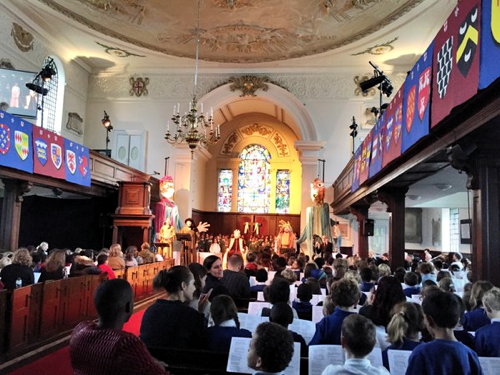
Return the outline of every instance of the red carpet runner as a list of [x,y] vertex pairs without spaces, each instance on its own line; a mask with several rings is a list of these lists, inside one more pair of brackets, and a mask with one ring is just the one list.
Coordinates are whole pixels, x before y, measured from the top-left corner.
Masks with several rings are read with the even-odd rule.
[[[5,375],[51,375],[55,374],[62,375],[73,375],[73,371],[71,365],[69,353],[69,347],[65,345],[65,347],[32,362]],[[124,331],[132,333],[138,336],[140,331],[140,327],[143,315],[145,310],[143,310],[133,314],[128,322],[124,325]]]

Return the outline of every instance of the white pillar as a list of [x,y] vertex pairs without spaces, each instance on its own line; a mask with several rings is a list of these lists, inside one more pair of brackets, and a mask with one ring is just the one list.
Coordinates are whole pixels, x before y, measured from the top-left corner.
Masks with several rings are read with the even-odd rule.
[[320,156],[320,152],[327,142],[323,141],[295,141],[295,147],[300,155],[300,160],[302,164],[302,174],[301,197],[301,234],[305,227],[306,213],[306,208],[312,205],[311,195],[310,194],[310,185],[317,176],[317,171],[318,159]]

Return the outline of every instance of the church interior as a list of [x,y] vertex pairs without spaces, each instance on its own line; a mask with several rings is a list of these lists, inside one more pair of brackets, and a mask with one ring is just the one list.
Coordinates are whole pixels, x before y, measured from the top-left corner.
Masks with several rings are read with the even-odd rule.
[[[122,249],[147,243],[162,256],[161,261],[115,271],[117,277],[127,280],[133,289],[136,313],[150,306],[160,294],[153,288],[155,275],[177,264],[203,263],[213,253],[211,244],[216,243],[225,269],[234,250],[246,256],[267,243],[273,252],[288,259],[302,253],[312,261],[323,237],[331,243],[333,258],[382,260],[393,270],[406,266],[409,256],[428,262],[458,254],[468,262],[475,281],[484,279],[499,287],[500,161],[498,150],[500,115],[500,5],[488,0],[6,0],[0,3],[0,202],[0,255],[11,254],[17,249],[48,243],[49,249],[93,249],[96,253],[118,242]],[[13,375],[35,373],[29,364],[53,351],[69,364],[68,344],[71,331],[82,320],[97,318],[92,295],[103,279],[90,275],[62,280],[0,290],[0,372]],[[173,369],[171,373],[219,373],[214,369]],[[300,374],[313,373],[307,359],[299,355]],[[61,375],[71,374],[71,368],[60,367]]]

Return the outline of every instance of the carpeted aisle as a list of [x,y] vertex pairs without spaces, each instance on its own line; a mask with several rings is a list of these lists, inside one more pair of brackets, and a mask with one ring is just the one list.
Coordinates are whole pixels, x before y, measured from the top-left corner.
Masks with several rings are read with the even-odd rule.
[[[65,347],[38,359],[24,366],[4,375],[55,375],[53,374],[62,375],[73,375],[73,371],[71,366],[69,352],[69,347],[65,345]],[[133,314],[128,322],[124,325],[124,331],[132,333],[138,336],[140,331],[140,327],[145,310],[141,310]]]

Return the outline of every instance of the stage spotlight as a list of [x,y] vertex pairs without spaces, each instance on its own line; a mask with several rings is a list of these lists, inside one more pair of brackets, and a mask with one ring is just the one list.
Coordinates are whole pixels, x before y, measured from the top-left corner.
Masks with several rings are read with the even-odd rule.
[[47,95],[49,90],[48,89],[36,84],[37,83],[32,82],[30,83],[26,83],[26,87],[30,90],[42,95],[45,96]]
[[386,78],[384,75],[379,75],[381,76],[376,76],[360,83],[359,85],[363,92],[365,92],[371,88],[378,85],[382,83]]
[[109,131],[113,130],[113,127],[112,127],[110,118],[106,111],[104,111],[104,116],[102,120],[101,121],[103,126]]

